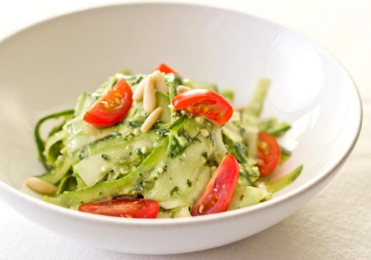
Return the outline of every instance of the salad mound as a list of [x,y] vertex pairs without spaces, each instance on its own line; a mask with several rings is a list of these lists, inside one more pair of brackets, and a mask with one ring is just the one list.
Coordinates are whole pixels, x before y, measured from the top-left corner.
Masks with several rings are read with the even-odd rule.
[[[290,125],[273,117],[260,119],[260,115],[270,83],[269,79],[261,79],[246,107],[238,110],[232,108],[233,92],[229,90],[219,90],[216,85],[190,80],[182,77],[165,64],[161,64],[152,74],[146,75],[142,74],[132,75],[128,72],[116,73],[93,93],[82,92],[74,109],[61,112],[41,118],[35,127],[35,137],[40,159],[46,169],[46,173],[29,179],[26,184],[35,191],[44,195],[45,201],[65,207],[89,213],[128,218],[174,218],[206,215],[250,206],[270,199],[272,194],[294,181],[300,174],[302,166],[278,180],[270,181],[275,169],[289,157],[291,152],[277,144],[276,138],[282,135],[289,129]],[[43,123],[51,119],[63,119],[62,123],[51,129],[45,141],[41,136],[40,131]]]

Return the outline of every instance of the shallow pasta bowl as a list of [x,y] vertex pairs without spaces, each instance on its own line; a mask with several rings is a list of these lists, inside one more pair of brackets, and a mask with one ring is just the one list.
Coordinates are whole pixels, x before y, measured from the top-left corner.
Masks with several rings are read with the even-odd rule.
[[[278,25],[241,13],[203,6],[178,4],[128,4],[91,9],[63,16],[40,23],[14,35],[0,43],[0,196],[6,203],[30,220],[52,231],[69,238],[102,248],[124,252],[148,254],[166,254],[196,251],[220,246],[248,237],[273,225],[296,211],[325,186],[339,170],[349,155],[357,140],[361,125],[361,103],[355,86],[348,74],[335,60],[320,48],[302,37]],[[86,214],[52,205],[22,192],[26,178],[43,172],[33,139],[33,127],[40,117],[53,112],[73,107],[79,94],[83,91],[93,91],[112,73],[128,67],[136,73],[149,72],[160,62],[165,62],[187,77],[215,83],[236,90],[236,106],[245,105],[259,77],[267,77],[273,80],[264,111],[264,115],[274,115],[291,123],[292,129],[279,142],[292,151],[293,155],[279,170],[279,174],[287,172],[304,163],[304,169],[300,177],[292,184],[274,195],[272,200],[247,208],[198,218],[142,220],[138,219],[123,219]]]

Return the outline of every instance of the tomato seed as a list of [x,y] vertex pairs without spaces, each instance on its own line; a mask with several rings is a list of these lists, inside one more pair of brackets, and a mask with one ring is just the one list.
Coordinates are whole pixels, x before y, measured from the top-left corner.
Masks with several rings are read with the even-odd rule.
[[267,142],[263,141],[260,141],[258,145],[259,149],[263,149],[261,150],[267,149],[268,145]]
[[264,165],[264,164],[263,160],[259,159],[257,159],[257,166],[259,166],[259,167]]
[[214,192],[210,194],[209,194],[200,205],[197,211],[199,215],[202,215],[209,211],[218,201],[219,200],[219,196],[218,193]]
[[202,203],[199,207],[197,212],[199,213],[197,214],[203,215],[204,214],[203,209],[204,211],[204,207]]

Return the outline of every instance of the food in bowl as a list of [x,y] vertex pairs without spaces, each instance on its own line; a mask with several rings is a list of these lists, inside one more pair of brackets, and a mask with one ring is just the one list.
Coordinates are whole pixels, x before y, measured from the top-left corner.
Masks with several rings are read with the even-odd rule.
[[[128,72],[116,73],[94,93],[81,93],[75,109],[56,113],[40,119],[35,128],[35,136],[40,159],[48,173],[27,180],[27,185],[36,192],[46,195],[43,200],[51,203],[89,213],[128,218],[174,218],[207,215],[250,206],[270,199],[271,194],[283,188],[295,180],[301,173],[302,165],[280,179],[272,181],[273,171],[290,156],[290,152],[277,143],[276,138],[283,135],[291,126],[272,117],[260,119],[260,115],[270,83],[269,79],[261,79],[254,93],[246,107],[234,110],[230,104],[233,100],[233,92],[229,90],[219,90],[217,85],[185,79],[165,64],[161,64],[152,74],[146,75],[142,74],[132,75]],[[64,121],[51,129],[45,142],[40,133],[41,127],[47,120],[60,118]]]

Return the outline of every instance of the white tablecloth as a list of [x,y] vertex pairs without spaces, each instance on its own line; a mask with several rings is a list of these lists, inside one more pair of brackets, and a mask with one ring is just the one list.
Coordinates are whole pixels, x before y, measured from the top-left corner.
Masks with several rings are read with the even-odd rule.
[[[126,259],[135,260],[144,259],[148,260],[157,259],[286,259],[371,259],[371,108],[371,0],[309,0],[305,1],[289,0],[235,0],[212,3],[215,5],[243,11],[281,24],[293,29],[320,44],[337,58],[349,71],[359,88],[363,100],[364,116],[363,129],[357,145],[349,160],[328,187],[320,194],[292,216],[265,231],[236,243],[215,249],[195,253],[169,256],[147,256],[123,254],[94,248],[68,240],[41,228],[26,220],[0,201],[0,259],[75,259]],[[34,22],[59,14],[86,7],[119,2],[99,0],[83,1],[11,0],[0,0],[0,39]]]

